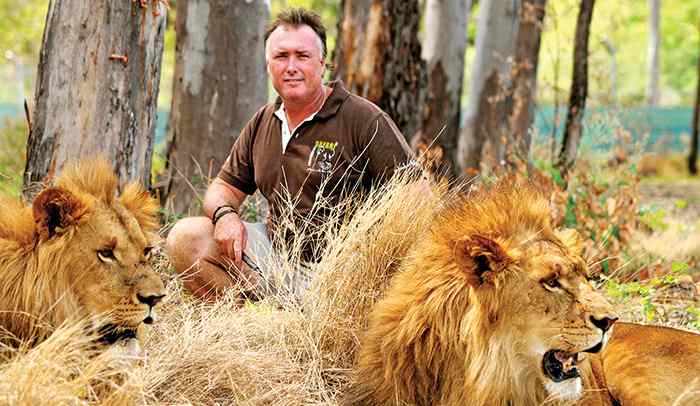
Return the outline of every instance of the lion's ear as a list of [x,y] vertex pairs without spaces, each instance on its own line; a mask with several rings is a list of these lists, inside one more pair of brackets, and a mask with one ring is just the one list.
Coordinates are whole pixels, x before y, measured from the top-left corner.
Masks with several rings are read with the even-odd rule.
[[500,243],[490,238],[480,235],[473,235],[464,242],[464,254],[466,262],[464,268],[469,274],[469,283],[474,289],[486,283],[491,283],[498,272],[504,269],[514,262]]
[[41,240],[49,239],[59,232],[64,228],[76,223],[85,212],[86,208],[85,204],[72,193],[60,187],[52,187],[44,190],[34,199],[33,206],[33,214],[36,227],[36,232]]
[[584,247],[582,238],[578,231],[574,229],[564,229],[556,231],[556,235],[566,247],[571,254],[578,256],[582,256]]

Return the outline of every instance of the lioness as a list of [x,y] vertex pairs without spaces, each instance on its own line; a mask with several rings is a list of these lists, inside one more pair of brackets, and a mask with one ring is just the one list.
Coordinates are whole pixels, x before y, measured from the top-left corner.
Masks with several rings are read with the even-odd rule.
[[371,314],[368,329],[361,342],[356,372],[345,403],[365,405],[538,405],[546,402],[602,405],[627,404],[671,404],[700,377],[700,335],[661,328],[616,323],[617,316],[609,303],[586,280],[587,267],[581,256],[581,244],[576,233],[569,230],[553,230],[550,223],[548,201],[531,188],[510,186],[503,183],[489,191],[473,195],[445,210],[417,244],[393,280],[384,298],[377,303]]
[[54,329],[67,320],[100,320],[100,340],[107,344],[123,339],[134,339],[140,326],[154,322],[156,307],[165,294],[163,283],[150,266],[149,259],[158,227],[157,204],[136,182],[124,187],[121,195],[117,196],[118,180],[105,160],[92,160],[67,168],[54,187],[47,187],[36,196],[31,207],[26,207],[18,200],[5,197],[0,198],[0,340],[11,345],[21,342],[35,344],[45,339]]

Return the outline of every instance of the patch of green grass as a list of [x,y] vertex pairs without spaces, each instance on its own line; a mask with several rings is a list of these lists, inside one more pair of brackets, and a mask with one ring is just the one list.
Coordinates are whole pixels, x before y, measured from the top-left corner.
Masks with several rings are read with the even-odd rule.
[[651,230],[654,231],[664,231],[668,229],[669,225],[666,221],[666,211],[662,209],[655,206],[645,206],[640,208],[638,213],[639,217],[639,220]]
[[20,194],[22,185],[22,175],[24,170],[26,158],[26,153],[27,125],[23,120],[15,119],[9,119],[4,121],[0,126],[0,192],[10,195],[17,196]]

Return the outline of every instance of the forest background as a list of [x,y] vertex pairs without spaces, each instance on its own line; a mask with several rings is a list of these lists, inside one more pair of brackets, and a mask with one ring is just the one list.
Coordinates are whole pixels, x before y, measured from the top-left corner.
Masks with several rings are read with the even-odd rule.
[[[517,177],[527,178],[551,196],[555,225],[575,228],[585,237],[587,258],[595,283],[613,301],[626,320],[700,330],[700,181],[687,170],[700,70],[700,2],[683,0],[598,0],[594,8],[588,43],[587,93],[580,145],[570,168],[559,159],[572,84],[577,21],[582,4],[593,4],[591,0],[528,0],[529,4],[545,4],[544,18],[534,31],[541,33],[535,83],[526,99],[534,102],[527,160],[502,166]],[[354,343],[363,314],[350,329],[342,306],[353,306],[356,290],[348,290],[345,303],[317,301],[314,310],[303,314],[290,309],[282,317],[265,306],[248,306],[240,312],[226,312],[226,303],[214,308],[201,307],[185,294],[162,252],[156,267],[168,282],[169,302],[162,322],[156,326],[147,347],[153,361],[138,369],[127,383],[139,389],[113,392],[136,396],[136,403],[231,403],[242,398],[259,405],[286,395],[286,404],[325,403],[335,397],[353,357],[347,343]],[[0,0],[0,193],[28,196],[28,120],[34,119],[33,128],[42,131],[42,107],[34,100],[37,90],[38,74],[70,74],[64,66],[52,69],[41,57],[49,1],[43,0]],[[154,192],[173,195],[168,176],[169,139],[190,133],[194,146],[202,150],[211,143],[197,138],[207,128],[183,127],[207,121],[196,117],[212,107],[186,95],[177,80],[187,73],[178,72],[177,28],[186,0],[171,0],[167,13],[162,1],[117,0],[131,5],[124,21],[156,21],[156,6],[166,15],[162,60],[153,75],[159,84],[156,123],[138,122],[154,134],[152,164],[138,169]],[[477,65],[481,7],[516,3],[505,0],[461,1],[469,4],[460,90],[456,99],[434,113],[461,106],[460,131],[468,127],[474,91],[484,81],[474,80]],[[289,6],[303,6],[319,12],[328,28],[329,62],[339,60],[348,48],[339,47],[345,6],[369,1],[273,0],[244,2],[269,8],[270,17]],[[132,80],[121,80],[140,67],[137,51],[122,63],[123,54],[115,50],[94,66],[108,68],[106,76],[114,82],[115,103],[98,106],[117,118],[132,105],[121,95],[135,93]],[[257,98],[248,99],[242,90],[218,117],[233,118],[212,123],[214,138],[230,132],[227,146],[214,145],[224,156],[236,132],[258,106],[276,96],[266,82]],[[49,387],[54,371],[72,371],[57,360],[63,348],[53,343],[54,369],[44,374],[41,364],[19,363],[15,387],[36,386],[35,400],[55,392],[33,382],[34,376],[44,376]],[[267,13],[249,17],[227,12],[242,0],[189,0],[190,4],[219,6],[211,15],[239,19],[235,29],[226,31],[227,23],[210,25],[230,34],[269,20]],[[426,50],[429,30],[425,11],[435,0],[371,2],[401,9],[403,19],[417,18],[415,33]],[[404,114],[422,103],[406,89],[397,92],[400,124],[410,142],[420,138]],[[421,230],[421,211],[428,203],[400,195],[396,201],[406,200],[407,216],[395,216],[397,224],[408,218],[405,230]],[[87,92],[77,97],[54,96],[51,100],[64,115],[71,115],[67,101],[89,100],[100,82],[67,81]],[[199,211],[195,198],[179,208],[164,198],[162,214],[164,229],[185,213]],[[653,4],[659,6],[658,70],[649,67]],[[214,169],[211,164],[186,175],[183,190],[205,188]],[[261,56],[260,47],[248,48],[225,44],[241,64]],[[332,272],[345,275],[349,261],[357,259],[354,251],[347,256],[327,257]],[[78,373],[64,389],[77,399],[84,399],[86,381]],[[90,7],[103,13],[105,2],[71,3],[84,15],[83,28],[91,23]],[[332,352],[316,353],[327,331],[342,331],[332,341]],[[480,162],[481,179],[490,180],[505,170]],[[436,169],[429,150],[417,148],[427,168]],[[398,75],[416,68],[393,59]],[[441,132],[441,124],[421,137],[429,142]],[[404,255],[408,242],[391,240],[397,251]],[[504,94],[496,92],[485,99],[497,105]],[[335,63],[340,76],[355,65]],[[483,118],[484,125],[499,125],[507,120]],[[364,244],[370,228],[354,242],[370,251]],[[144,108],[131,110],[141,118],[152,113]],[[67,41],[61,44],[80,54],[80,47]],[[251,217],[261,214],[255,205],[244,213]],[[453,153],[454,144],[445,148],[437,158]],[[142,176],[126,169],[121,178]],[[428,67],[409,72],[429,76]],[[453,42],[442,40],[436,48],[447,48]],[[202,18],[201,8],[187,17]],[[241,376],[229,376],[229,370],[242,371]],[[506,25],[496,26],[495,38]],[[80,117],[90,123],[90,112]],[[196,31],[180,21],[190,34]],[[55,45],[45,53],[61,51]],[[31,113],[25,118],[25,100]],[[460,179],[471,173],[459,170]],[[338,246],[338,253],[353,250]],[[205,96],[206,103],[219,96]]]
[[[535,80],[531,97],[534,106],[530,136],[532,140],[526,169],[515,164],[522,175],[541,173],[553,187],[553,199],[561,205],[555,220],[564,225],[577,227],[589,236],[597,266],[605,275],[624,267],[634,283],[683,268],[691,285],[697,282],[696,262],[700,245],[698,239],[700,196],[696,182],[688,174],[686,161],[690,146],[700,50],[700,3],[680,0],[632,0],[598,3],[593,14],[588,41],[587,99],[577,169],[568,175],[558,158],[574,68],[575,31],[582,2],[575,0],[532,2],[545,5],[543,18],[535,31],[541,34]],[[47,18],[46,0],[11,1],[0,0],[0,84],[0,190],[12,194],[20,194],[26,165],[27,121],[22,107],[26,100],[32,110],[43,31]],[[196,113],[181,113],[168,121],[169,110],[177,104],[181,110],[194,109],[198,100],[174,99],[176,71],[176,28],[178,1],[171,1],[167,12],[157,106],[157,116],[150,184],[159,192],[177,196],[177,187],[162,180],[168,158],[166,133],[187,132],[198,132],[201,128],[183,126],[182,121],[197,122]],[[273,16],[286,7],[301,6],[318,11],[328,28],[328,61],[335,61],[341,77],[354,67],[340,62],[348,50],[336,49],[344,8],[350,11],[352,2],[309,0],[284,1],[272,0],[268,12]],[[502,4],[494,1],[467,1],[466,37],[461,92],[455,100],[461,107],[460,130],[469,125],[469,104],[473,103],[477,49],[480,9],[484,4]],[[426,44],[426,10],[437,3],[426,0],[411,2],[413,18],[418,17],[417,39],[423,44],[423,53],[433,45]],[[179,190],[203,190],[215,169],[211,166],[187,175]],[[239,95],[239,103],[249,105],[219,132],[239,128],[253,110],[265,100],[259,95],[246,99]],[[198,210],[196,197],[181,203],[165,201],[166,221]],[[412,144],[421,132],[400,116],[408,111],[405,107],[394,117]],[[237,49],[235,57],[245,61],[253,59],[259,52]],[[652,34],[654,4],[659,8],[655,49]],[[429,134],[421,134],[426,143],[434,142],[442,123]],[[275,97],[271,86],[256,87],[266,92],[268,101]],[[445,147],[440,156],[452,154],[457,143]],[[501,173],[493,167],[481,172],[486,176]],[[694,309],[690,311],[685,320],[697,323]],[[656,68],[650,67],[651,52],[656,52]],[[208,144],[190,136],[195,147]],[[220,155],[229,146],[214,145]],[[641,230],[646,232],[644,239],[633,233]],[[450,46],[444,39],[436,48]],[[498,100],[502,95],[496,93],[487,97]],[[638,285],[632,285],[631,292],[639,293]],[[498,29],[488,35],[499,36]],[[676,247],[672,253],[663,248]],[[506,142],[517,144],[518,138]]]

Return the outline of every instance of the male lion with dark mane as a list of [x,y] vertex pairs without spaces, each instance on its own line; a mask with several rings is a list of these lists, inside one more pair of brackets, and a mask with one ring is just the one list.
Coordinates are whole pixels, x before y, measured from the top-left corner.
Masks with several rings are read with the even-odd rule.
[[569,230],[554,230],[549,221],[549,202],[531,187],[512,186],[502,182],[490,190],[473,194],[444,210],[416,245],[395,276],[384,298],[376,304],[370,316],[368,329],[361,342],[354,379],[345,401],[354,405],[536,405],[547,403],[606,405],[649,405],[670,404],[677,400],[693,401],[682,397],[694,388],[696,403],[700,374],[700,335],[665,328],[617,323],[617,316],[610,305],[586,280],[587,267],[581,255],[581,242],[576,232]]
[[17,199],[0,197],[0,341],[12,346],[22,343],[33,345],[43,341],[57,327],[67,321],[87,320],[102,323],[91,327],[98,329],[101,343],[111,344],[119,340],[137,338],[140,326],[154,322],[156,306],[165,294],[163,283],[150,266],[149,258],[158,227],[157,204],[136,182],[124,186],[121,196],[117,196],[118,180],[106,160],[96,159],[66,168],[54,186],[46,188],[37,195],[31,207],[26,207]]

